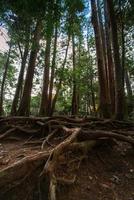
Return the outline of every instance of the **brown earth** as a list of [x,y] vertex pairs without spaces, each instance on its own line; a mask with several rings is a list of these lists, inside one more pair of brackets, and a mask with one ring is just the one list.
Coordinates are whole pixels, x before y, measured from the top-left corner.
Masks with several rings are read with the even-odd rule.
[[83,200],[134,200],[134,151],[130,145],[126,144],[118,143],[120,144],[113,146],[115,147],[110,147],[106,145],[104,146],[98,147],[89,152],[88,157],[83,160],[79,169],[76,173],[77,175],[76,182],[68,188],[60,187],[60,190],[58,194],[58,200],[77,200],[75,199]]
[[[104,136],[98,140],[95,146],[87,151],[85,149],[77,148],[70,148],[58,155],[58,159],[56,162],[56,168],[53,170],[57,180],[56,193],[56,200],[130,200],[134,200],[134,151],[133,144],[122,142],[114,138],[109,138]],[[18,123],[13,126],[18,127],[10,135],[6,127],[6,134],[2,132],[5,128],[2,123],[0,146],[0,200],[48,200],[49,186],[46,181],[48,179],[41,179],[41,174],[48,157],[44,156],[57,147],[58,145],[63,143],[68,136],[63,130],[59,129],[58,134],[47,141],[47,142],[41,150],[42,142],[48,137],[41,134],[37,138],[37,134],[39,127],[32,123]],[[114,123],[109,122],[105,124],[98,121],[96,129],[96,122],[94,123],[90,122],[88,126],[92,125],[92,130],[100,130],[101,134],[103,129],[105,131],[111,130],[108,132],[111,133],[112,129],[116,132],[122,132],[125,136],[128,132],[128,138],[133,140],[133,136],[134,132],[133,125],[118,122]],[[15,123],[6,122],[6,126],[10,126]],[[53,131],[47,126],[46,132]],[[73,122],[68,128],[74,127]],[[84,130],[89,128],[86,123]],[[54,123],[54,127],[58,128]]]
[[[75,199],[84,200],[134,200],[134,151],[131,145],[124,143],[117,142],[119,143],[110,145],[106,143],[100,146],[93,148],[88,154],[88,155],[81,160],[81,153],[75,152],[69,152],[65,155],[60,157],[60,162],[58,171],[57,176],[61,176],[67,179],[71,179],[76,175],[75,183],[67,185],[63,183],[58,184],[57,198],[59,200],[77,200]],[[24,141],[22,142],[14,142],[10,143],[6,142],[1,145],[3,148],[3,154],[1,150],[0,165],[1,169],[11,165],[15,162],[20,160],[26,156],[38,153],[40,149],[40,146],[24,147]],[[9,199],[14,199],[13,196],[17,192],[12,190],[11,195]],[[26,182],[22,187],[23,189],[28,186]],[[21,196],[24,191],[24,190],[19,189]],[[8,198],[5,193],[5,200],[8,200]],[[33,180],[29,180],[31,185]],[[4,155],[2,159],[2,154]]]

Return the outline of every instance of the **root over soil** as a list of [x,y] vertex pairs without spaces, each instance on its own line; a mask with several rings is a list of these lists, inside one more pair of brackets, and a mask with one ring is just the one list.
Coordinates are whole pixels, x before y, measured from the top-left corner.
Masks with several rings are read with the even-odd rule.
[[[93,118],[77,118],[61,116],[54,116],[56,117],[46,118],[22,117],[6,117],[0,118],[0,199],[3,200],[19,200],[23,199],[30,200],[34,199],[41,200],[56,200],[60,198],[58,196],[61,184],[67,187],[74,185],[77,181],[77,170],[79,170],[82,160],[88,156],[88,152],[94,147],[106,144],[110,146],[116,144],[120,141],[128,143],[134,148],[134,123],[127,121],[108,120]],[[103,159],[99,157],[103,161]]]

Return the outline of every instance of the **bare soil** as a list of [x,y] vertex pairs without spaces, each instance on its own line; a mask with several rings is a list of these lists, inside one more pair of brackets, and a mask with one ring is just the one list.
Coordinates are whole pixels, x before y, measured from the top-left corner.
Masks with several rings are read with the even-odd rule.
[[128,144],[118,143],[119,144],[114,146],[110,147],[106,144],[102,146],[95,148],[89,152],[88,157],[84,159],[80,166],[79,170],[76,172],[77,176],[76,181],[74,185],[67,188],[63,186],[60,187],[58,194],[58,200],[77,200],[75,199],[83,200],[134,200],[134,149],[130,146]]

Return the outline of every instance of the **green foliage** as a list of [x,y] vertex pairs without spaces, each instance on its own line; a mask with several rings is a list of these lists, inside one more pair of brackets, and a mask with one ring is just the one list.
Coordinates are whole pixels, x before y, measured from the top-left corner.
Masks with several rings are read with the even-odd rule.
[[[32,90],[31,105],[31,115],[37,115],[39,108],[41,96],[43,71],[44,65],[46,39],[51,38],[51,52],[50,59],[51,67],[52,63],[54,44],[54,29],[57,25],[58,33],[57,49],[54,79],[53,97],[55,93],[60,80],[62,77],[62,83],[58,98],[56,105],[56,111],[66,114],[70,114],[71,110],[73,87],[73,79],[74,75],[79,95],[79,113],[88,113],[93,111],[93,106],[92,93],[94,93],[96,109],[98,107],[99,95],[98,76],[97,71],[96,60],[95,39],[89,18],[88,19],[89,13],[89,8],[86,7],[88,4],[86,0],[33,0],[2,0],[0,9],[1,23],[8,31],[8,34],[11,39],[13,46],[10,58],[10,63],[6,79],[5,88],[4,108],[7,114],[10,112],[12,101],[14,94],[19,71],[22,62],[22,58],[26,44],[29,44],[29,52],[26,66],[28,65],[30,52],[32,47],[36,49],[37,47],[34,43],[34,33],[37,21],[42,21],[41,38],[38,56],[37,57]],[[121,37],[120,33],[121,27],[121,21],[122,19],[125,26],[125,50],[126,54],[125,67],[128,71],[130,76],[130,82],[132,82],[134,75],[134,59],[133,55],[134,37],[134,4],[132,0],[126,1],[121,1],[121,8],[119,5],[119,1],[114,1],[116,9],[116,17],[118,20],[118,28],[121,47]],[[2,80],[4,65],[6,61],[6,54],[0,54],[0,85]],[[75,47],[76,69],[73,71],[72,54],[72,34],[74,37]],[[70,34],[70,44],[66,64],[63,70],[63,64],[68,37]],[[103,12],[103,4],[101,0],[101,8]]]

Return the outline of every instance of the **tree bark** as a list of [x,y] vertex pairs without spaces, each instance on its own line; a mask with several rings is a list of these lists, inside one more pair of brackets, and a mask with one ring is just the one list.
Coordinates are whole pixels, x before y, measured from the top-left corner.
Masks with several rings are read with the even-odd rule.
[[29,49],[29,39],[28,39],[25,46],[24,53],[22,56],[22,60],[21,67],[17,83],[17,85],[14,97],[12,104],[11,111],[11,115],[16,115],[17,113],[17,108],[19,100],[19,97],[21,97],[22,88],[24,76],[25,69],[28,55]]
[[[61,74],[60,78],[56,91],[56,93],[53,99],[52,104],[51,114],[52,116],[55,109],[56,102],[59,94],[59,90],[60,91],[63,79],[62,74]],[[70,35],[68,35],[67,48],[66,49],[65,56],[62,66],[62,73],[63,73],[66,63],[68,52],[70,40]]]
[[115,67],[115,118],[121,120],[124,118],[124,98],[123,75],[123,68],[120,61],[119,47],[118,38],[117,29],[117,25],[115,16],[114,9],[113,1],[111,0],[106,0],[107,2],[108,9],[109,15],[111,26],[112,38],[113,52]]
[[[88,40],[88,32],[87,35],[87,46],[89,58],[90,67],[91,67],[90,73],[88,78],[89,80],[89,86],[91,89],[91,100],[93,109],[93,113],[95,117],[96,115],[96,105],[95,98],[95,94],[93,86],[94,76],[92,67],[93,65],[92,58],[90,54],[90,48]],[[89,100],[90,98],[90,92],[88,92],[88,101],[91,101]],[[87,73],[89,73],[88,70]],[[89,107],[90,109],[90,104]],[[92,114],[92,111],[91,112]]]
[[125,41],[126,37],[125,39],[125,31],[124,33],[125,29],[125,21],[124,21],[126,17],[126,12],[124,8],[124,5],[123,5],[121,0],[119,0],[119,8],[120,16],[120,20],[119,24],[120,22],[120,26],[119,29],[120,27],[121,41],[121,59],[122,71],[123,77],[122,75],[123,81],[123,86],[124,88],[125,76],[125,70],[126,56]]
[[78,93],[77,89],[76,76],[76,58],[75,45],[74,34],[72,34],[72,46],[73,60],[73,87],[72,102],[72,115],[77,115],[78,113]]
[[[103,21],[102,16],[100,4],[100,2],[101,1],[97,0],[98,16],[100,29],[101,41],[102,48],[103,52],[102,51],[103,56],[104,68],[105,75],[106,79],[105,77],[106,81],[105,79],[106,82],[107,96],[109,103],[109,108],[110,106],[110,96],[109,91],[108,76],[108,71],[107,64],[106,49],[106,37],[104,29]],[[111,112],[111,109],[110,110]]]
[[129,71],[125,70],[125,79],[127,92],[128,102],[128,114],[130,114],[133,110],[134,104],[132,90],[130,81],[128,72]]
[[91,91],[92,103],[94,115],[96,115],[96,111],[95,100],[95,96],[93,86],[93,75],[91,75],[90,83]]
[[110,27],[109,14],[107,8],[107,2],[104,0],[104,12],[105,22],[105,26],[106,46],[107,63],[108,73],[108,81],[110,97],[111,111],[113,116],[115,113],[115,81],[114,66],[112,54],[111,45],[110,31]]
[[41,20],[38,20],[36,24],[36,28],[35,28],[33,40],[32,47],[30,55],[30,57],[27,72],[25,82],[22,96],[18,110],[17,114],[21,116],[21,115],[28,116],[30,113],[30,107],[31,93],[33,81],[34,73],[34,71],[36,63],[37,54],[39,50],[39,43],[41,36],[41,30],[42,24]]
[[92,16],[92,21],[94,29],[95,36],[96,48],[97,57],[98,69],[99,82],[100,92],[100,109],[101,113],[104,118],[109,118],[110,116],[109,109],[109,105],[107,91],[107,85],[106,78],[104,70],[104,66],[103,51],[102,53],[103,49],[101,43],[101,36],[100,32],[98,16],[96,4],[95,0],[91,0]]
[[50,64],[50,58],[51,44],[52,36],[50,33],[47,37],[46,45],[45,58],[45,62],[43,80],[43,86],[41,100],[39,115],[42,116],[48,116],[48,103],[49,99],[48,96],[49,84],[49,80]]
[[9,62],[11,50],[11,41],[10,44],[9,49],[6,62],[4,66],[4,70],[3,77],[0,90],[0,116],[4,114],[3,106],[4,92],[5,83],[7,75],[8,68],[9,66]]
[[54,44],[53,57],[51,71],[50,87],[49,90],[49,98],[48,107],[49,115],[51,115],[52,103],[53,88],[54,82],[55,69],[56,59],[57,48],[57,44],[58,30],[57,24],[56,22],[55,29],[55,33]]

